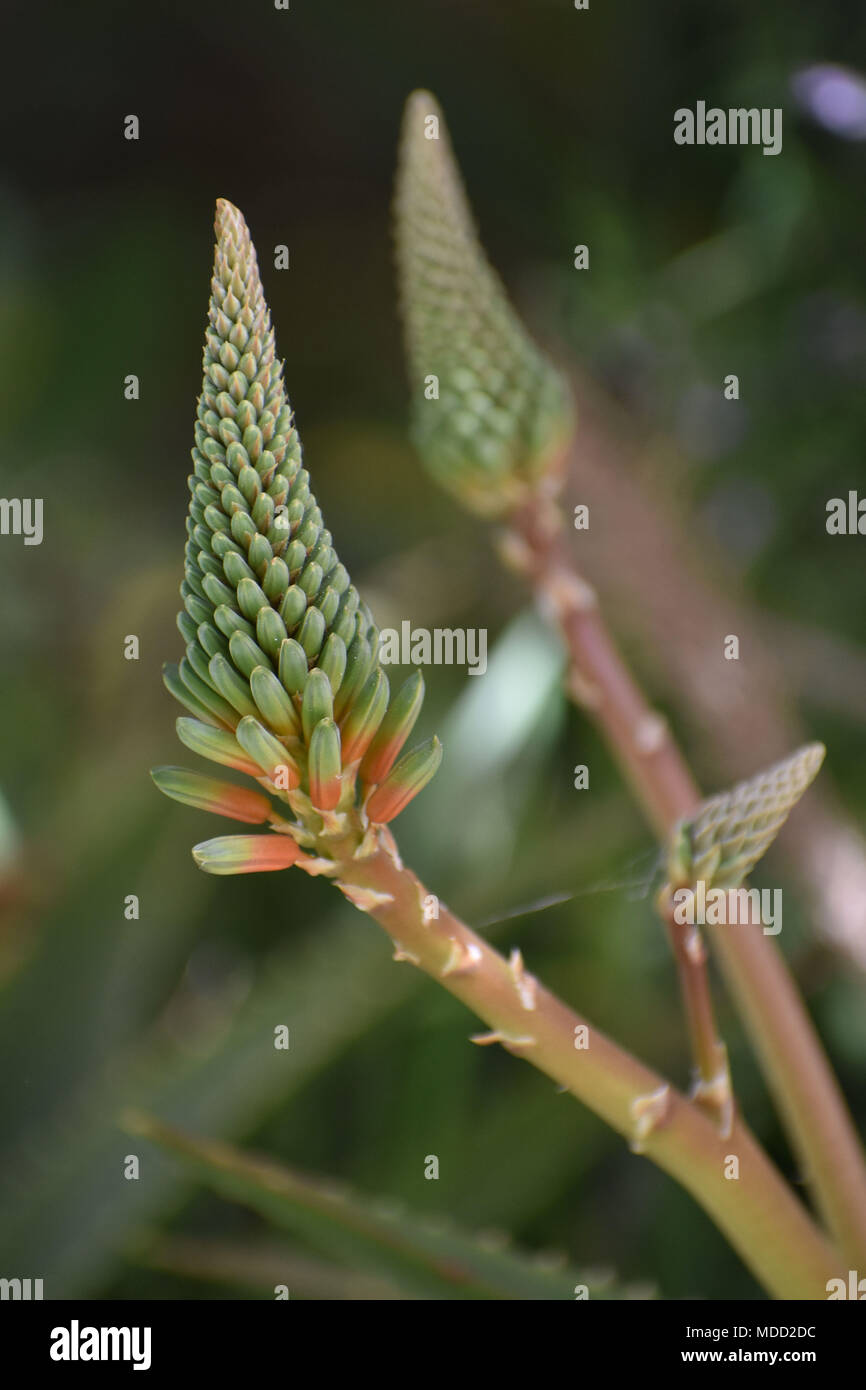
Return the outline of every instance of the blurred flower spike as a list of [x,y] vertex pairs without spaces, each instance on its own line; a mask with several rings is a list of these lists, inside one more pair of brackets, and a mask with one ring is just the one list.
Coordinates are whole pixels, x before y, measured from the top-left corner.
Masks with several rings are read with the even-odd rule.
[[395,199],[396,252],[412,389],[413,436],[421,458],[433,476],[472,509],[491,517],[513,510],[544,477],[555,482],[573,422],[569,395],[561,375],[531,341],[480,246],[439,105],[431,94],[419,90],[409,97],[404,116]]

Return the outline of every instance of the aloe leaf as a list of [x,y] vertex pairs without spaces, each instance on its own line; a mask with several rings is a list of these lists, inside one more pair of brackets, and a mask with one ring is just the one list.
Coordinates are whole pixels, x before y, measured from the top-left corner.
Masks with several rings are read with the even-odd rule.
[[[310,1240],[321,1252],[394,1279],[423,1297],[485,1299],[574,1299],[587,1280],[563,1262],[534,1258],[503,1245],[501,1237],[470,1236],[448,1224],[413,1215],[398,1205],[379,1202],[262,1158],[251,1156],[228,1144],[194,1137],[141,1112],[127,1112],[123,1121],[132,1134],[148,1139],[182,1159],[201,1181],[220,1195],[255,1210],[270,1225]],[[587,1291],[590,1297],[612,1298],[610,1285],[603,1279]]]

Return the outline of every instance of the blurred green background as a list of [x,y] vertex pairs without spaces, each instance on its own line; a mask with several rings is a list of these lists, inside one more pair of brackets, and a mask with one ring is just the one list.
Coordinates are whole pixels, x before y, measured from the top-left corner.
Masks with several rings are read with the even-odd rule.
[[[862,222],[866,131],[814,99],[813,65],[848,63],[839,110],[864,102],[866,12],[857,4],[621,3],[576,13],[567,0],[351,4],[293,0],[291,10],[211,3],[8,7],[0,229],[0,429],[5,496],[45,498],[44,544],[0,540],[2,791],[7,803],[0,945],[0,1274],[45,1278],[46,1297],[270,1297],[273,1237],[263,1219],[195,1186],[179,1164],[117,1129],[118,1110],[136,1104],[189,1131],[224,1138],[471,1230],[508,1230],[521,1245],[674,1297],[759,1297],[760,1290],[693,1202],[581,1108],[512,1057],[467,1045],[473,1022],[458,1003],[391,958],[386,938],[322,883],[291,873],[212,881],[194,868],[190,845],[220,831],[212,819],[162,799],[147,776],[151,765],[182,760],[160,666],[180,653],[177,614],[189,466],[217,195],[240,205],[254,236],[312,482],[338,549],[380,624],[487,627],[492,667],[483,679],[432,667],[420,733],[443,736],[444,767],[399,823],[402,854],[454,910],[481,924],[557,893],[571,899],[490,927],[502,948],[519,945],[531,968],[599,1025],[683,1086],[688,1070],[672,965],[644,885],[654,847],[595,734],[561,696],[558,649],[495,558],[489,533],[425,478],[406,441],[406,384],[392,270],[389,212],[400,109],[411,88],[427,85],[442,102],[487,248],[536,334],[559,345],[623,409],[638,437],[667,440],[678,461],[672,494],[691,538],[712,537],[749,603],[766,618],[829,640],[800,654],[803,672],[821,662],[825,699],[805,679],[789,691],[807,731],[829,744],[828,773],[852,822],[864,817],[866,539],[825,535],[825,501],[866,485],[866,298]],[[858,1118],[866,1118],[864,980],[816,934],[778,860],[768,862],[787,892],[783,939]],[[673,110],[697,101],[784,108],[784,153],[674,147]],[[787,1175],[799,1179],[730,1009],[721,1007],[743,1109]],[[334,1261],[304,1276],[316,1245],[281,1237],[293,1297],[361,1296]],[[691,733],[685,747],[704,779],[714,761]],[[591,793],[572,790],[575,763],[591,765]],[[721,380],[738,371],[742,401],[723,402]],[[572,269],[574,244],[590,245],[590,272]],[[291,270],[272,269],[275,244],[290,246]],[[138,1182],[122,1177],[127,1153],[143,1157]],[[273,1028],[290,1026],[292,1050],[274,1051]],[[141,660],[123,660],[125,635],[139,635]],[[123,399],[127,373],[140,376],[141,400]],[[140,896],[140,920],[124,920],[125,895]],[[122,138],[128,113],[142,123],[137,144]],[[440,1180],[424,1180],[426,1155],[439,1155]],[[179,1258],[194,1240],[200,1277]]]

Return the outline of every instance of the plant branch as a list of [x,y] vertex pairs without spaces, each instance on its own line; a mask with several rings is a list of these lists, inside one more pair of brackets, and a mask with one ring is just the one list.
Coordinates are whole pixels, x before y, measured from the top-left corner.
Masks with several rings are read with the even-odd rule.
[[695,1077],[691,1093],[692,1099],[716,1114],[722,1137],[728,1136],[732,1130],[735,1108],[726,1046],[720,1037],[715,1018],[706,963],[706,949],[699,928],[676,923],[669,885],[658,894],[657,907],[666,927],[676,963],[681,992],[685,1006],[693,1056],[695,1060]]
[[[795,985],[768,937],[756,926],[714,928],[714,945],[723,971],[763,1061],[766,1078],[804,1165],[803,1177],[819,1197],[827,1222],[854,1267],[862,1269],[866,1255],[866,1187],[862,1151],[844,1098]],[[737,920],[732,912],[727,912],[728,921]]]
[[[689,471],[670,438],[648,440],[625,411],[584,372],[570,368],[572,395],[580,402],[579,453],[565,480],[563,505],[586,503],[592,516],[615,516],[617,524],[579,532],[580,564],[603,594],[608,621],[628,634],[686,723],[701,732],[704,759],[711,758],[729,781],[749,777],[762,760],[767,764],[783,758],[807,738],[790,706],[789,692],[798,690],[820,708],[865,711],[854,653],[834,638],[805,632],[753,614],[727,556],[684,508],[682,482]],[[818,929],[828,942],[861,970],[866,969],[866,921],[858,906],[866,895],[866,841],[833,793],[829,778],[823,775],[779,844],[793,875],[808,892]],[[747,661],[723,663],[717,637],[736,632]],[[559,356],[568,358],[568,346],[559,344]]]
[[623,661],[606,626],[595,591],[577,571],[567,548],[562,514],[552,499],[537,492],[513,513],[510,529],[505,533],[503,551],[506,560],[527,576],[543,608],[557,622],[569,659],[567,682],[570,695],[596,722],[658,836],[663,839],[679,818],[696,810],[702,796],[678,750],[664,718],[651,709]]
[[517,951],[508,961],[444,907],[400,861],[392,837],[384,827],[378,833],[378,849],[365,857],[342,859],[335,880],[348,899],[379,922],[395,942],[395,958],[412,962],[468,1006],[492,1031],[472,1039],[481,1044],[496,1042],[541,1070],[585,1104],[686,1188],[709,1214],[760,1281],[775,1297],[815,1299],[826,1297],[826,1281],[837,1274],[838,1258],[745,1126],[736,1120],[731,1137],[724,1139],[710,1120],[658,1076],[595,1029],[528,974]]
[[[621,768],[659,837],[664,839],[677,820],[700,804],[700,793],[678,751],[664,719],[652,710],[623,662],[606,627],[594,590],[577,573],[567,552],[561,513],[552,500],[538,493],[515,513],[504,547],[505,557],[528,576],[542,603],[559,626],[569,657],[568,690],[600,727]],[[718,1110],[723,1134],[730,1131],[733,1105],[726,1051],[717,1033],[705,956],[698,936],[685,934],[666,909],[661,909],[676,965],[692,1047],[699,1097]]]
[[[707,927],[707,934],[722,963],[730,987],[824,1217],[839,1244],[858,1265],[866,1262],[866,1173],[861,1146],[831,1068],[780,952],[759,927]],[[666,839],[678,822],[693,815],[701,800],[698,788],[664,720],[649,708],[609,635],[592,588],[580,577],[567,547],[562,515],[550,496],[535,495],[513,514],[503,545],[504,558],[527,575],[541,603],[557,621],[569,658],[569,691],[598,724],[657,833]],[[678,941],[672,941],[693,1034],[701,1027],[701,1053],[709,1053],[709,991],[704,966],[686,967]]]

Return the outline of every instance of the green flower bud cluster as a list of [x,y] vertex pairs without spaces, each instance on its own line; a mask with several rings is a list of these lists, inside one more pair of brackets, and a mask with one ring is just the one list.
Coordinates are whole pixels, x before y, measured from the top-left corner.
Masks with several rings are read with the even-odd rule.
[[[201,756],[251,776],[292,809],[290,820],[271,812],[270,801],[238,798],[237,788],[173,768],[156,769],[154,779],[168,796],[240,819],[265,821],[321,856],[332,842],[360,837],[371,822],[365,804],[375,794],[376,822],[385,823],[406,804],[406,786],[420,790],[439,766],[441,747],[435,739],[393,766],[420,710],[424,682],[416,672],[389,708],[389,681],[378,660],[378,629],[338,557],[312,491],[284,385],[254,251],[244,219],[229,202],[217,203],[215,260],[196,426],[179,628],[187,646],[183,660],[165,670],[166,686],[193,716],[177,720],[180,740]],[[197,861],[213,872],[244,872],[294,863],[289,849],[268,847],[269,835],[197,847]]]
[[709,887],[737,888],[770,846],[790,813],[820,770],[826,751],[823,744],[813,742],[760,774],[704,801],[694,818],[680,825],[672,837],[668,855],[668,876],[673,888],[691,886],[701,880]]
[[508,301],[499,278],[488,263],[476,233],[440,108],[431,94],[419,90],[409,98],[404,119],[395,202],[397,262],[413,393],[413,435],[420,454],[432,474],[471,508],[491,516],[517,506],[529,486],[554,467],[571,427],[571,407],[562,376],[534,345]]

